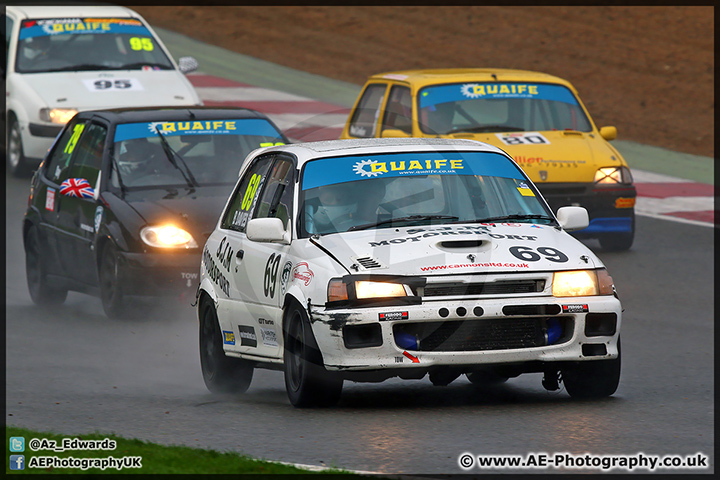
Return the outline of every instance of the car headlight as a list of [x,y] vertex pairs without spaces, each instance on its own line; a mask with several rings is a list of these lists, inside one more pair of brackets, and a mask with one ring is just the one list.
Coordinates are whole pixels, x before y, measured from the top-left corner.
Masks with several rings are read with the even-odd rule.
[[197,248],[197,244],[190,233],[180,228],[170,225],[164,225],[160,226],[146,226],[140,231],[140,235],[143,241],[150,246],[161,248]]
[[50,122],[58,124],[66,124],[74,115],[79,112],[75,109],[54,109],[44,108],[40,109],[39,116],[44,121]]
[[612,278],[605,269],[589,270],[569,271],[555,272],[553,276],[552,289],[553,296],[558,297],[591,296],[598,295],[610,295],[614,294],[614,287]]
[[600,184],[632,184],[633,180],[630,171],[627,167],[621,166],[623,167],[604,167],[597,170],[595,175],[594,182]]
[[[354,288],[354,298],[359,299],[399,297],[403,297],[408,296],[409,287],[403,284],[387,282],[363,281],[356,281],[351,284]],[[328,285],[328,302],[349,300],[348,288],[348,284],[341,279],[332,279]]]

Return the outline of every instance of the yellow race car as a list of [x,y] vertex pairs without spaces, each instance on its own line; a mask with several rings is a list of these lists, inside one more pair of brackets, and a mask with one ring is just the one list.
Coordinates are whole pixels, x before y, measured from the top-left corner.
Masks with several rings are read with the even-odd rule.
[[617,130],[614,126],[596,127],[573,86],[566,80],[543,73],[506,69],[467,69],[410,70],[377,74],[369,77],[349,116],[341,137],[345,139],[379,137],[435,137],[472,139],[495,145],[509,153],[537,186],[553,210],[569,205],[581,205],[589,211],[590,223],[587,228],[573,233],[578,238],[597,238],[605,250],[628,250],[632,245],[635,227],[634,212],[636,193],[629,167],[621,155],[608,141],[616,138]]

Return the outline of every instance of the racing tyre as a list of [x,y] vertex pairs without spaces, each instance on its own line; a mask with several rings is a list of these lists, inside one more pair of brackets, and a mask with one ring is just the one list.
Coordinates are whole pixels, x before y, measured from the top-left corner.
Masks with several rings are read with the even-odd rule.
[[562,380],[570,396],[579,399],[596,399],[606,397],[612,395],[616,390],[619,384],[621,367],[620,342],[618,338],[618,355],[617,359],[581,362],[579,365],[566,369],[562,370]]
[[45,264],[43,258],[43,250],[40,244],[38,231],[36,227],[31,227],[27,233],[25,242],[26,262],[26,273],[28,289],[32,300],[36,305],[45,306],[61,305],[67,299],[68,290],[49,286],[47,282],[47,273]]
[[506,382],[508,379],[508,377],[502,376],[492,371],[480,370],[482,371],[478,371],[470,372],[466,374],[467,379],[473,384],[479,386],[487,386],[500,384]]
[[342,391],[343,379],[325,369],[322,358],[308,321],[303,310],[294,303],[289,309],[286,316],[284,326],[285,339],[284,364],[285,383],[288,396],[292,405],[299,408],[310,407],[327,407],[335,405],[339,400]]
[[6,155],[8,171],[14,176],[20,178],[28,176],[31,171],[25,159],[20,127],[16,118],[12,118],[7,134],[7,150]]
[[128,318],[128,309],[124,300],[124,296],[120,282],[118,258],[117,248],[111,243],[109,243],[103,248],[99,271],[100,288],[102,305],[107,318],[115,320]]
[[205,300],[200,303],[199,314],[200,328],[199,341],[201,368],[206,387],[213,393],[230,393],[241,394],[247,391],[251,383],[254,371],[253,364],[245,360],[226,356],[223,350],[222,334],[214,307],[211,301]]
[[602,248],[607,251],[625,251],[630,249],[633,243],[635,230],[635,217],[633,213],[631,224],[631,230],[629,233],[607,234],[599,237],[599,241]]

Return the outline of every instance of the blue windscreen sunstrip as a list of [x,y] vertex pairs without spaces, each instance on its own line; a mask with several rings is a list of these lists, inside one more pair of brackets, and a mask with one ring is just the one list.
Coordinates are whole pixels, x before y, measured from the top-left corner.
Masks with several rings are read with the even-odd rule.
[[418,96],[420,108],[425,108],[436,104],[476,99],[524,98],[557,101],[574,105],[578,105],[578,101],[569,89],[559,85],[524,83],[459,83],[457,84],[436,85],[425,87],[420,91]]
[[195,135],[252,135],[281,138],[281,134],[267,121],[262,119],[223,119],[221,120],[199,120],[164,122],[149,122],[122,124],[117,125],[115,132],[114,141],[117,142],[131,139],[157,137],[158,131],[164,136]]
[[519,179],[525,179],[520,169],[502,154],[487,152],[424,152],[383,154],[322,158],[305,163],[301,189],[305,190],[317,187],[365,179],[395,177],[414,175],[468,175],[491,176]]
[[124,18],[57,18],[51,19],[26,20],[22,24],[18,39],[22,40],[35,37],[76,34],[91,34],[120,33],[151,36],[150,32],[138,19]]

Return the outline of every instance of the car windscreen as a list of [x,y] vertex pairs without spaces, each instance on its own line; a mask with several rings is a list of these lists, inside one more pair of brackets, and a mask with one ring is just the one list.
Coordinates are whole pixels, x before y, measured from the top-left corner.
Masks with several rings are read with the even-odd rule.
[[44,19],[25,20],[21,23],[16,58],[16,71],[20,73],[31,73],[69,71],[119,70],[170,70],[174,68],[170,60],[161,49],[152,33],[140,20],[132,18],[52,18]]
[[190,120],[186,121],[130,123],[117,125],[114,136],[113,159],[110,181],[113,186],[125,188],[158,188],[182,186],[190,187],[235,184],[241,165],[249,152],[260,147],[284,144],[283,135],[266,119],[222,119],[218,120]]
[[327,234],[353,230],[431,224],[500,222],[554,223],[554,219],[535,188],[519,168],[506,157],[498,153],[470,151],[438,151],[434,152],[396,153],[322,158],[307,162],[303,167],[299,202],[300,216],[300,235]]
[[565,86],[553,84],[531,83],[495,83],[459,83],[427,86],[419,91],[417,97],[420,129],[425,133],[436,134],[509,132],[518,131],[574,130],[588,132],[592,130],[591,124],[573,93]]

